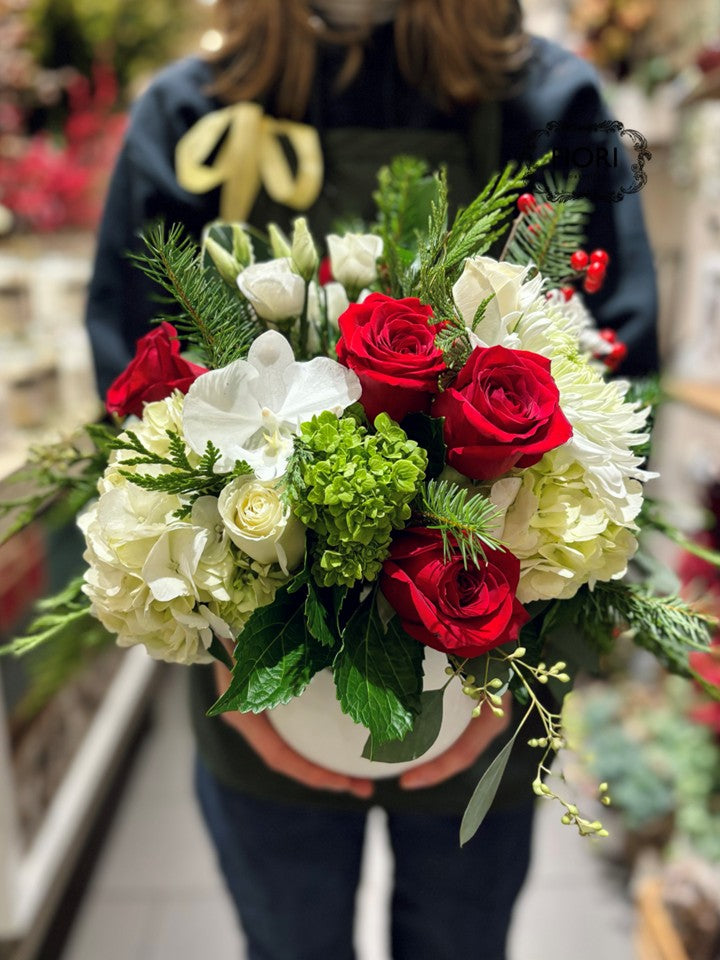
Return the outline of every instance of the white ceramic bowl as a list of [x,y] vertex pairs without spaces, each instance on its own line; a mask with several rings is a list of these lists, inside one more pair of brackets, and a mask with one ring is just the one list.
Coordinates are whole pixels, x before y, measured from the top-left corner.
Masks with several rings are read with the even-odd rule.
[[[462,693],[461,683],[454,678],[445,691],[443,702],[443,720],[438,739],[423,756],[413,760],[396,763],[389,763],[362,758],[362,753],[369,734],[365,728],[354,723],[340,708],[331,671],[327,669],[317,673],[301,696],[268,712],[268,717],[277,731],[290,746],[307,759],[332,770],[352,776],[380,779],[396,776],[437,756],[451,746],[469,724],[474,702]],[[424,662],[424,690],[440,689],[448,680],[445,670],[447,663],[446,655],[427,647]]]

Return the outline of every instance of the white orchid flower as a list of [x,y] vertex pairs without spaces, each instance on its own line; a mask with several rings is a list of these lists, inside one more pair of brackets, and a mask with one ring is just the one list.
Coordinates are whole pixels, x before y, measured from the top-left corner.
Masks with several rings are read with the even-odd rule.
[[291,346],[281,334],[275,331],[267,331],[255,340],[246,359],[237,360],[225,367],[202,375],[192,384],[185,400],[183,415],[183,432],[188,445],[198,453],[203,453],[209,440],[217,447],[221,455],[216,468],[219,472],[230,471],[237,460],[245,460],[261,479],[273,479],[283,474],[301,424],[324,411],[332,411],[337,417],[361,396],[361,385],[355,373],[329,358],[319,357],[306,362],[296,362]]

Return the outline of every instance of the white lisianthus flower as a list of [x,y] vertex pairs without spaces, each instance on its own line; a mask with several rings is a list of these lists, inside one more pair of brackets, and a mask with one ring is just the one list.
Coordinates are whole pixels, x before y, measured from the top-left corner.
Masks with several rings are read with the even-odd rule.
[[321,343],[320,334],[327,319],[328,329],[337,334],[339,317],[348,309],[349,301],[345,288],[339,283],[334,281],[322,286],[314,282],[309,283],[307,314],[310,325],[310,333],[308,343],[310,351],[314,353],[319,352]]
[[522,563],[517,597],[523,603],[537,600],[568,599],[583,585],[622,577],[637,547],[632,524],[624,526],[613,521],[604,504],[589,488],[586,472],[564,445],[545,455],[540,463],[523,471],[518,477],[503,479],[492,486],[491,498],[505,513],[501,538],[503,543]]
[[377,261],[383,250],[383,242],[381,238],[371,234],[348,233],[342,236],[332,234],[327,236],[327,243],[333,277],[348,290],[357,291],[372,284],[377,278]]
[[476,313],[483,301],[492,296],[486,307],[484,317],[474,332],[476,337],[472,345],[501,345],[511,349],[519,346],[512,330],[523,312],[539,295],[543,282],[541,274],[528,281],[527,276],[531,268],[498,261],[485,255],[467,259],[462,274],[453,287],[453,297],[460,316],[468,329],[472,331]]
[[275,322],[298,316],[302,313],[305,297],[305,281],[293,271],[290,259],[286,257],[248,266],[238,276],[237,283],[241,292],[261,318],[268,321]]
[[308,318],[315,326],[321,326],[326,315],[330,327],[337,330],[339,317],[348,309],[349,305],[348,297],[344,287],[339,283],[334,281],[322,286],[315,283],[310,284],[308,299]]
[[296,271],[304,280],[309,281],[317,270],[319,259],[312,235],[309,230],[306,218],[300,217],[295,219],[290,254],[293,266]]
[[224,368],[201,375],[191,386],[185,399],[183,421],[183,433],[190,447],[198,453],[203,452],[209,439],[222,454],[216,468],[219,472],[230,471],[237,460],[246,461],[262,479],[273,479],[283,474],[301,424],[327,409],[338,416],[361,396],[361,385],[355,373],[329,358],[319,357],[306,362],[296,362],[290,345],[280,333],[269,330],[254,341],[246,359],[237,360]]
[[237,478],[225,487],[218,498],[218,509],[229,536],[233,543],[251,558],[263,564],[278,563],[285,573],[297,567],[303,558],[305,550],[305,528],[292,514],[289,507],[282,502],[276,483],[247,476]]

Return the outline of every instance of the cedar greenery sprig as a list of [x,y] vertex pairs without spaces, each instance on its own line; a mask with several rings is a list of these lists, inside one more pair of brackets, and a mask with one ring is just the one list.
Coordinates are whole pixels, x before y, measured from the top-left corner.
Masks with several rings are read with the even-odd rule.
[[415,511],[420,517],[424,526],[441,532],[446,563],[459,550],[466,568],[469,560],[477,567],[485,560],[485,549],[498,549],[502,545],[491,530],[498,516],[497,507],[484,495],[478,494],[468,497],[467,490],[448,480],[431,480],[426,485]]
[[420,298],[435,305],[437,315],[442,319],[453,314],[452,289],[461,272],[466,258],[486,254],[495,241],[504,236],[518,196],[535,172],[550,161],[552,154],[548,153],[535,162],[519,165],[510,162],[501,173],[493,176],[479,196],[457,214],[452,225],[448,231],[448,193],[447,180],[444,170],[438,176],[438,199],[433,204],[426,237],[419,250],[420,265],[417,287]]
[[264,329],[247,302],[224,282],[214,270],[202,266],[198,245],[186,234],[182,225],[175,225],[166,233],[164,224],[160,223],[148,229],[143,238],[146,246],[146,252],[132,255],[133,261],[147,276],[161,286],[169,296],[164,298],[166,303],[175,303],[181,310],[162,314],[156,321],[168,320],[173,323],[183,339],[197,347],[204,363],[215,370],[246,355],[252,342]]
[[[234,478],[253,474],[252,468],[244,461],[236,461],[230,473],[217,473],[214,469],[221,456],[220,452],[210,440],[206,443],[205,451],[195,466],[188,458],[185,442],[176,431],[166,430],[169,441],[169,451],[167,457],[149,450],[134,432],[128,431],[114,439],[111,449],[134,452],[137,456],[119,461],[119,472],[127,480],[147,490],[177,495],[187,502],[174,514],[181,519],[189,515],[193,502],[202,496],[218,496],[224,487]],[[152,475],[121,469],[133,466],[147,466],[158,465],[172,468],[168,472]]]

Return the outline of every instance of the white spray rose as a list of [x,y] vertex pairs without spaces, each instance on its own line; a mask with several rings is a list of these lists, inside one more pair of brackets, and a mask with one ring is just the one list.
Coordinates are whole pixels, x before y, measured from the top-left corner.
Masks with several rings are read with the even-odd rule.
[[327,242],[330,259],[332,276],[348,290],[357,291],[373,283],[377,278],[377,259],[381,256],[383,249],[383,240],[375,235],[349,233],[342,236],[332,234],[327,237]]
[[298,316],[302,313],[305,295],[305,283],[301,277],[294,272],[289,258],[283,258],[261,263],[253,264],[245,268],[236,280],[241,292],[262,319],[274,322]]
[[476,331],[479,341],[485,345],[503,345],[511,349],[518,345],[512,339],[512,328],[524,310],[539,294],[543,281],[539,274],[531,281],[526,280],[529,268],[495,260],[489,257],[481,256],[466,260],[462,275],[453,287],[454,302],[467,328],[472,328],[476,313],[482,302],[492,295],[493,299],[487,304],[484,317]]
[[304,556],[305,546],[305,531],[303,526],[292,514],[288,506],[282,502],[277,486],[273,481],[262,481],[250,476],[235,479],[223,489],[218,499],[218,510],[232,542],[251,558],[263,564],[279,563],[285,573],[298,566]]

